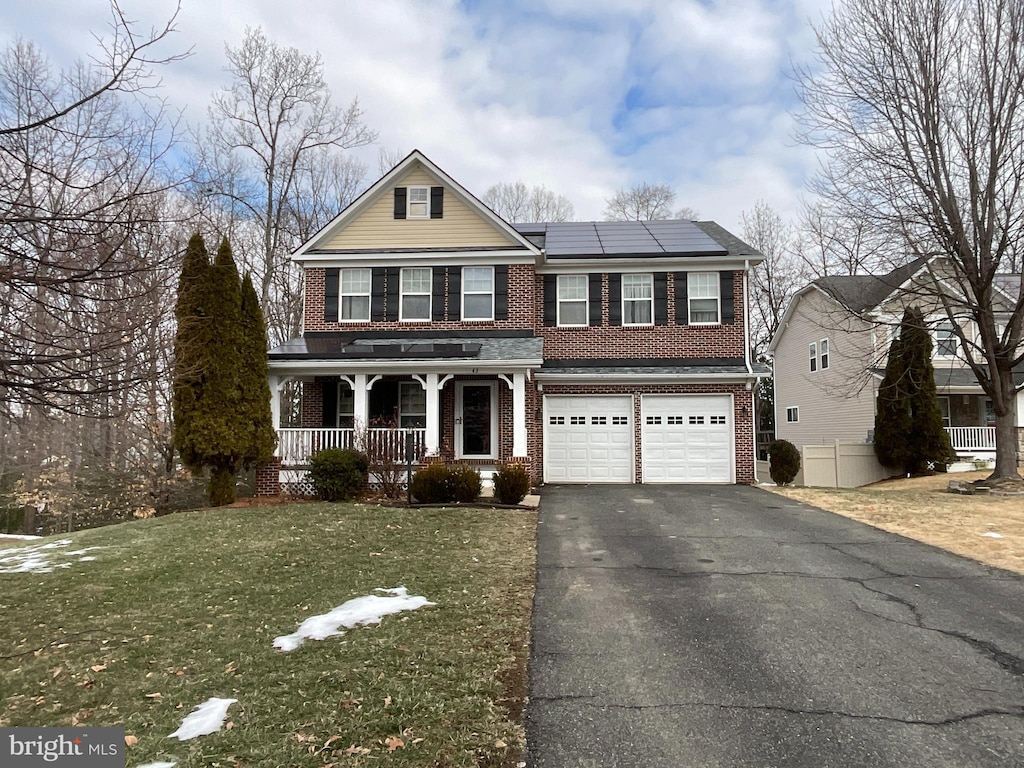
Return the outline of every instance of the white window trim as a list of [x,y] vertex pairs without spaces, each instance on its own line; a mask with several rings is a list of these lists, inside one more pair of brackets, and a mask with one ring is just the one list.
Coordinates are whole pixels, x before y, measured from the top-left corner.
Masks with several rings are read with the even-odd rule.
[[[407,186],[406,199],[406,219],[417,220],[429,219],[431,213],[430,206],[430,187],[422,185]],[[421,215],[414,215],[412,211],[413,199],[413,190],[425,190],[426,194],[425,209],[425,214]]]
[[[786,423],[799,423],[799,406],[790,406],[786,408]],[[790,420],[790,411],[796,417]]]
[[[655,316],[654,295],[654,278],[653,273],[623,273],[620,279],[620,290],[621,294],[620,305],[620,309],[623,327],[650,327],[655,325],[654,320]],[[627,276],[647,276],[650,280],[651,295],[649,299],[637,298],[627,298],[623,289],[624,281],[621,279]],[[651,319],[649,322],[637,323],[626,322],[626,318],[627,314],[625,308],[627,302],[649,302]]]
[[[956,358],[959,347],[959,340],[952,323],[947,319],[943,319],[938,322],[934,329],[932,334],[934,349],[934,357],[938,359],[947,360],[952,360]],[[940,330],[947,330],[941,326],[949,325],[949,335],[948,340],[952,342],[953,346],[953,354],[948,354],[940,353],[940,339],[939,334]]]
[[[354,427],[355,420],[354,419],[355,415],[354,410],[355,406],[354,399],[354,391],[346,382],[342,381],[337,384],[338,388],[337,405],[335,416],[335,427],[350,429]],[[352,406],[352,411],[344,414],[341,409],[343,392],[353,393],[353,397],[349,401]],[[353,427],[341,427],[341,420],[343,416],[353,419]]]
[[809,354],[809,372],[814,373],[818,372],[820,368],[818,364],[818,351],[817,342],[815,341],[808,344]]
[[[433,308],[432,303],[432,290],[433,272],[429,267],[425,268],[421,267],[413,267],[409,268],[401,268],[399,276],[399,298],[400,322],[421,323],[432,321],[432,312]],[[425,291],[406,291],[404,287],[404,275],[407,269],[421,269],[429,272],[428,289]],[[405,304],[404,298],[407,296],[424,296],[428,297],[426,317],[408,318],[404,316]]]
[[823,371],[829,369],[831,360],[830,353],[830,347],[828,339],[826,338],[819,341],[818,348],[819,370]]
[[943,427],[947,428],[952,426],[951,419],[952,414],[950,396],[937,396],[936,401],[941,404],[944,400],[946,406],[945,411],[946,415],[942,416],[942,407],[939,408],[941,418],[943,422]]
[[410,388],[414,387],[419,391],[426,393],[422,386],[417,382],[399,382],[398,403],[398,427],[405,429],[401,425],[404,417],[409,416],[421,417],[422,427],[420,428],[425,428],[426,424],[426,399],[424,396],[424,410],[421,412],[405,412],[402,410],[403,388]]
[[[556,322],[558,327],[587,327],[589,324],[589,280],[586,275],[558,275],[556,281]],[[583,278],[585,290],[585,295],[583,299],[568,299],[564,300],[560,297],[560,289],[562,278]],[[563,323],[561,318],[563,301],[567,303],[578,303],[582,302],[584,306],[584,323]]]
[[[717,326],[722,324],[721,288],[721,284],[717,273],[691,273],[687,277],[687,317],[688,325],[693,326]],[[691,293],[693,282],[690,278],[699,274],[705,274],[712,275],[716,293],[715,297],[717,308],[717,320],[712,322],[710,321],[693,321],[692,301],[695,299],[700,300],[706,300],[713,297],[692,296]]]
[[[481,269],[489,269],[491,276],[491,287],[490,291],[467,291],[465,285],[465,271],[468,267],[463,267],[462,272],[460,317],[462,322],[494,322],[495,294],[495,271],[493,266],[489,267],[476,266],[468,268]],[[491,296],[489,317],[478,317],[466,318],[465,301],[467,295],[480,296],[487,295]]]
[[[338,315],[340,323],[363,323],[370,322],[372,311],[372,270],[365,268],[344,268],[339,271],[338,282]],[[357,293],[353,292],[346,293],[343,289],[343,278],[346,271],[350,272],[357,271],[362,271],[370,274],[370,280],[366,291]],[[365,296],[367,300],[366,304],[367,308],[366,316],[362,318],[342,318],[344,299],[346,297],[363,297]]]

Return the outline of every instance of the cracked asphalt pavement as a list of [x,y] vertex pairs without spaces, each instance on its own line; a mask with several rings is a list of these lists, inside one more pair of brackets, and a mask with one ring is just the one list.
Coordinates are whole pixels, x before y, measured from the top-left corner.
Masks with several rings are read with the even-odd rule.
[[889,766],[1024,766],[1024,578],[753,488],[738,486],[555,486],[544,489],[538,536],[538,563],[527,714],[528,765],[532,768],[641,768]]

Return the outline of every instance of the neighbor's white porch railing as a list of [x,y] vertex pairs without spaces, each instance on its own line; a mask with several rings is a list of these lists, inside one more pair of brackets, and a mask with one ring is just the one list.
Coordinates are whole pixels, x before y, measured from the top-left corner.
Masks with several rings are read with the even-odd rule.
[[[329,428],[280,428],[278,432],[278,455],[283,466],[301,466],[307,464],[314,453],[327,448],[356,448],[367,453],[372,457],[385,457],[393,461],[402,462],[406,461],[406,433],[413,432],[414,461],[418,463],[425,453],[425,428],[411,429],[373,428],[358,432],[353,429]],[[359,437],[365,437],[361,445]]]
[[946,427],[953,449],[957,451],[994,451],[996,447],[996,427]]

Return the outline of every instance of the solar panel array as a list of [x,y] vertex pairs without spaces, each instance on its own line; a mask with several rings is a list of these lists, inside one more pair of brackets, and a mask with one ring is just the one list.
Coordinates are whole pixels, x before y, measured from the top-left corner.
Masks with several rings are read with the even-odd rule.
[[726,255],[728,250],[715,241],[693,222],[677,220],[665,221],[578,222],[547,223],[545,246],[548,257],[652,255]]

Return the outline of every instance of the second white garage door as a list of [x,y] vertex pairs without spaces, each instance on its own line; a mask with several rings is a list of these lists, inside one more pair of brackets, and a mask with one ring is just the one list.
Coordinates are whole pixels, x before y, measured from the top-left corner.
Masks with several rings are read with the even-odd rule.
[[545,481],[551,483],[633,483],[633,455],[632,396],[621,396],[546,396],[544,400],[545,427],[544,432]]
[[642,474],[644,483],[732,483],[733,428],[732,423],[732,399],[727,395],[645,395],[642,399],[641,415],[642,449]]

